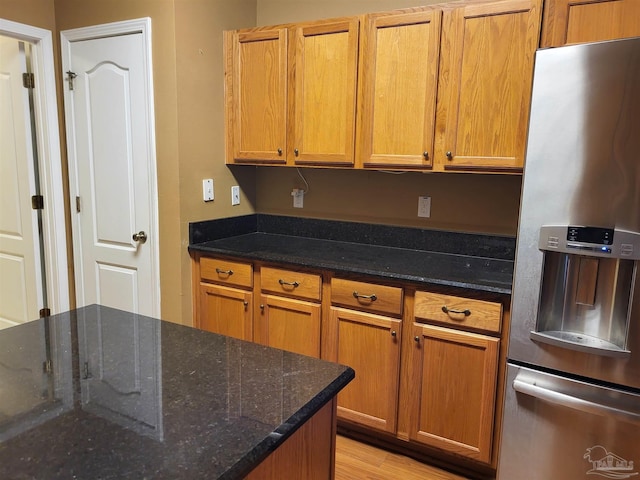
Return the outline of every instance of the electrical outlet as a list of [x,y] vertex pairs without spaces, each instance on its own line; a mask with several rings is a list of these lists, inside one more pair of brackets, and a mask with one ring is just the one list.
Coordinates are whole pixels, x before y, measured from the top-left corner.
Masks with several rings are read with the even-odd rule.
[[214,194],[213,179],[204,179],[203,182],[203,198],[204,202],[209,202],[214,200]]
[[423,217],[428,218],[430,217],[431,201],[431,197],[427,196],[419,196],[418,205],[418,217]]
[[232,186],[231,189],[231,204],[234,205],[239,205],[240,203],[240,195],[239,186]]
[[304,199],[304,195],[305,191],[301,189],[293,189],[291,194],[293,198],[293,207],[296,208],[303,208]]

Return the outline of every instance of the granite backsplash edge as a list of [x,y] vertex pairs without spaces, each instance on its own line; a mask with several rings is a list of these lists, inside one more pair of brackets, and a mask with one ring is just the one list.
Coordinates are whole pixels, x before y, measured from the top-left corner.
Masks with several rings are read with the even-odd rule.
[[507,236],[467,233],[362,223],[260,214],[252,214],[242,216],[189,223],[189,244],[192,245],[256,232],[328,240],[442,253],[513,261],[515,256],[515,237]]

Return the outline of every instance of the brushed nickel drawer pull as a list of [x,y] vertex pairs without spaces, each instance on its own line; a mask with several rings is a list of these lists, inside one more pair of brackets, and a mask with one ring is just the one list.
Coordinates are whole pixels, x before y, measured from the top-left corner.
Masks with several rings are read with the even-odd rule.
[[279,284],[282,286],[292,286],[295,288],[299,286],[300,285],[299,282],[295,281],[291,282],[284,281],[283,279],[279,279]]
[[472,312],[468,309],[462,310],[449,309],[445,304],[443,307],[442,305],[442,311],[447,314],[451,313],[458,314],[464,314],[464,316],[470,316]]
[[215,270],[217,274],[232,275],[234,274],[233,270],[223,270],[219,268],[216,268]]
[[357,299],[364,299],[369,300],[372,302],[376,301],[377,299],[377,297],[375,293],[370,295],[364,295],[360,294],[356,291],[353,292],[353,297]]

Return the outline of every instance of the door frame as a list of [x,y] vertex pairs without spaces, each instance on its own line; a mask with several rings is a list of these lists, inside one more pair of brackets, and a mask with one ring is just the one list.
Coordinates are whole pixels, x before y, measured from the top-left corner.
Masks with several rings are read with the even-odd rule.
[[70,305],[67,249],[66,224],[59,125],[52,37],[52,31],[0,18],[0,35],[32,43],[32,57],[34,75],[36,82],[34,90],[35,132],[38,151],[40,183],[41,192],[44,197],[43,221],[44,260],[48,305],[52,314],[69,310]]
[[[149,167],[149,189],[151,200],[149,234],[155,241],[148,243],[151,250],[151,270],[152,278],[157,279],[152,289],[152,316],[160,319],[161,313],[160,293],[158,196],[157,187],[157,167],[152,56],[151,33],[151,17],[135,19],[67,30],[60,32],[64,101],[66,105],[71,105],[72,101],[65,74],[70,69],[71,61],[71,43],[81,41],[107,37],[131,34],[141,34],[144,48],[145,74],[146,86],[149,97],[147,114],[149,131],[147,137],[149,141],[148,148],[150,160]],[[72,212],[76,211],[75,198],[79,190],[76,177],[77,167],[77,155],[74,148],[72,122],[65,109],[67,144],[67,153],[69,165],[69,203]],[[82,268],[82,247],[80,243],[80,223],[78,215],[71,214],[71,218],[74,256],[74,267],[76,272],[80,272]],[[83,286],[77,284],[82,275],[76,275],[76,291],[82,291]]]

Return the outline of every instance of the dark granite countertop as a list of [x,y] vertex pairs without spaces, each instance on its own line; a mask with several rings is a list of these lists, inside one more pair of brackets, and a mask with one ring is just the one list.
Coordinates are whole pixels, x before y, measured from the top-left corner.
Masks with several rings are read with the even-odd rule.
[[190,251],[226,255],[254,260],[282,263],[312,268],[327,269],[335,272],[360,274],[386,279],[411,282],[427,286],[438,285],[505,294],[511,293],[515,239],[508,237],[435,231],[419,229],[263,215],[252,215],[190,224]]
[[342,389],[353,377],[354,371],[347,367],[134,314],[94,305],[0,331],[0,479],[229,479],[242,478]]

